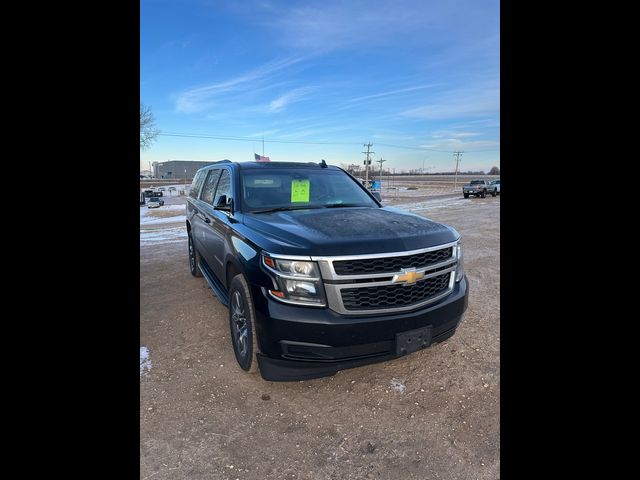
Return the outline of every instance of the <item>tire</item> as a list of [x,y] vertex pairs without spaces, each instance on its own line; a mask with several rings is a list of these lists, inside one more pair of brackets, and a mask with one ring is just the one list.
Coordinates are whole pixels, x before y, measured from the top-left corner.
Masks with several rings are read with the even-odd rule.
[[194,243],[192,237],[191,232],[188,233],[189,257],[189,266],[191,275],[195,277],[202,277],[202,273],[199,268],[200,256]]
[[495,197],[496,197],[496,190],[493,190],[492,192],[492,196]]
[[463,194],[464,196],[464,198],[469,198],[469,194],[465,194],[467,193]]
[[481,198],[485,198],[486,197],[486,193],[484,190],[480,195]]
[[255,325],[255,311],[250,290],[245,278],[242,274],[238,274],[231,281],[229,292],[229,322],[232,344],[236,360],[241,369],[248,373],[253,374],[258,373],[259,369],[256,353],[259,353]]

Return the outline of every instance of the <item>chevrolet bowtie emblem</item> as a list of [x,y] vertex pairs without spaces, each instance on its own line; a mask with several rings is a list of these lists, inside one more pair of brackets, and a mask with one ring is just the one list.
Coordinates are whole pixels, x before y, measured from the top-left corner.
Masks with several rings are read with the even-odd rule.
[[404,270],[402,274],[395,274],[391,282],[398,283],[402,282],[408,284],[413,284],[417,282],[417,280],[421,279],[425,276],[425,272],[416,272],[414,268],[411,270]]

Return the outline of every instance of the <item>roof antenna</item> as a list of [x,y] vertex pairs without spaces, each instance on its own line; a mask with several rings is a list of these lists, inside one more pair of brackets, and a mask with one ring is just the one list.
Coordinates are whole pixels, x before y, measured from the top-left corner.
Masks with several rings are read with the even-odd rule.
[[320,168],[327,168],[327,165],[324,159],[322,159],[319,165],[322,167]]

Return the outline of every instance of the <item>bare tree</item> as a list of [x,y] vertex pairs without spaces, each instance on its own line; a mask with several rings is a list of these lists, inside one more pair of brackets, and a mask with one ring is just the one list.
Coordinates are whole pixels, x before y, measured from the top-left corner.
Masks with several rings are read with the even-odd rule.
[[140,106],[140,148],[144,150],[150,147],[153,142],[156,138],[159,132],[155,127],[155,120],[150,107],[145,105],[141,101]]
[[493,166],[489,172],[489,175],[498,175],[500,174],[500,170],[499,167],[495,166]]

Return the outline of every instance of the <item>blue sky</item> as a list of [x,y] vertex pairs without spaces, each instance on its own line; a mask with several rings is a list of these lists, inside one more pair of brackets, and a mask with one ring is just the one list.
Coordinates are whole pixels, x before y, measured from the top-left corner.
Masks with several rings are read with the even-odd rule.
[[251,139],[247,141],[160,135],[150,149],[140,152],[140,168],[147,169],[149,162],[175,159],[252,161],[254,153],[262,153],[262,136],[266,155],[274,161],[325,161],[337,165],[364,162],[363,143],[373,143],[374,159],[385,158],[384,168],[452,171],[455,165],[453,151],[463,151],[460,170],[488,170],[494,165],[500,166],[499,138],[499,1],[474,0],[300,1],[272,0],[220,1],[211,0],[141,0],[140,51],[140,100],[152,108],[157,128],[167,135],[175,133]]

